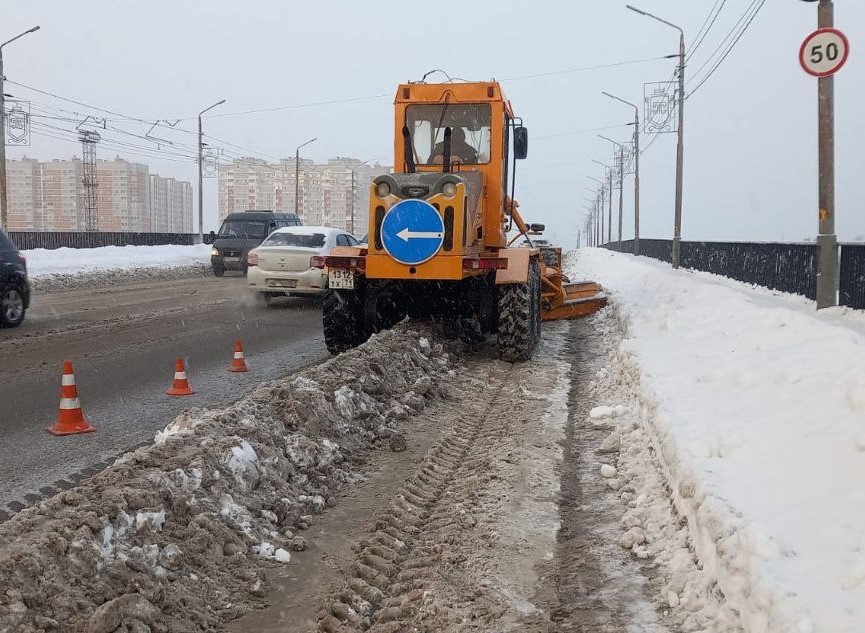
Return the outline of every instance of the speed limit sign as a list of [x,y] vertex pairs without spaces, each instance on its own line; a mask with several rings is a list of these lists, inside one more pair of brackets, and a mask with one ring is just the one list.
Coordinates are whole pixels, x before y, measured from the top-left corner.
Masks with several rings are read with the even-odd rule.
[[849,54],[849,42],[845,35],[840,31],[834,28],[821,28],[810,34],[801,45],[799,53],[800,64],[807,73],[817,77],[826,77],[835,74],[845,63]]

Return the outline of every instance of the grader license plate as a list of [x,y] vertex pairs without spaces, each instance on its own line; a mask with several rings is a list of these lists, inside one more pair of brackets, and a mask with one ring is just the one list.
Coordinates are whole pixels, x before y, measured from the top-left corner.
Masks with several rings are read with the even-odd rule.
[[328,284],[330,289],[354,289],[354,272],[350,270],[335,269],[337,270],[328,270]]

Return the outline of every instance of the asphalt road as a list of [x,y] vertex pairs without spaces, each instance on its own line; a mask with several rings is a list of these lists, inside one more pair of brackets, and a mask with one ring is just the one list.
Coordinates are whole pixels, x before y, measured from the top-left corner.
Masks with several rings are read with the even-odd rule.
[[[314,300],[284,298],[266,308],[255,304],[243,277],[199,277],[169,281],[129,283],[121,286],[35,295],[24,325],[12,330],[0,330],[0,519],[105,467],[119,454],[153,439],[154,434],[187,408],[213,406],[234,401],[262,381],[278,378],[326,358],[319,305]],[[67,359],[73,362],[82,406],[96,433],[55,438],[44,430],[57,419],[62,362]],[[170,397],[163,392],[172,382],[175,358],[184,357],[194,396]],[[242,340],[250,373],[227,373],[236,339]]]

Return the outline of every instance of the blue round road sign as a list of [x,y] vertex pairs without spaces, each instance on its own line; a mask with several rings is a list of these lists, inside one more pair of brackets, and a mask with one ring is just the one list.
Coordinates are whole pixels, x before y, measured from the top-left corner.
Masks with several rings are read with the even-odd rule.
[[444,225],[441,217],[434,207],[423,200],[411,199],[402,201],[391,207],[382,222],[381,231],[382,242],[385,249],[397,262],[407,265],[418,265],[430,259],[441,249],[444,237]]

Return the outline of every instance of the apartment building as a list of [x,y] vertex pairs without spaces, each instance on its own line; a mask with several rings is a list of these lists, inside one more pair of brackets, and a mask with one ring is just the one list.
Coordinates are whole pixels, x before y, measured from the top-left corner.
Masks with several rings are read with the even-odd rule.
[[44,224],[44,215],[41,201],[42,189],[41,169],[39,162],[33,159],[26,158],[19,161],[10,161],[7,165],[7,184],[10,190],[7,197],[8,203],[8,219],[10,226],[32,226],[37,227]]
[[244,158],[219,166],[219,218],[223,218],[232,212],[253,209],[267,209],[283,212],[294,212],[296,193],[298,213],[305,224],[321,224],[344,229],[361,236],[367,232],[369,183],[377,175],[389,172],[391,168],[377,164],[368,165],[357,159],[340,157],[331,159],[322,165],[310,160],[302,159],[297,166],[299,185],[295,193],[295,160],[291,158],[272,163],[258,159]]
[[142,164],[132,163],[119,158],[112,161],[97,160],[97,172],[98,226],[100,231],[115,232],[152,232],[150,193],[151,180],[148,167]]
[[[97,209],[98,227],[100,231],[158,232],[192,232],[193,218],[192,188],[190,183],[150,174],[147,165],[129,162],[119,158],[112,160],[97,160]],[[51,231],[82,231],[86,229],[82,161],[77,158],[44,162],[26,158],[7,161],[7,172],[10,230]]]
[[[167,183],[167,214],[169,221],[167,232],[176,233],[193,233],[193,195],[191,183],[184,181],[178,181],[173,178],[164,179]],[[165,232],[160,227],[159,232]],[[157,230],[154,226],[153,231]]]
[[168,233],[192,233],[193,217],[193,207],[192,188],[190,183],[172,178],[164,178],[152,173],[149,177],[150,231]]

